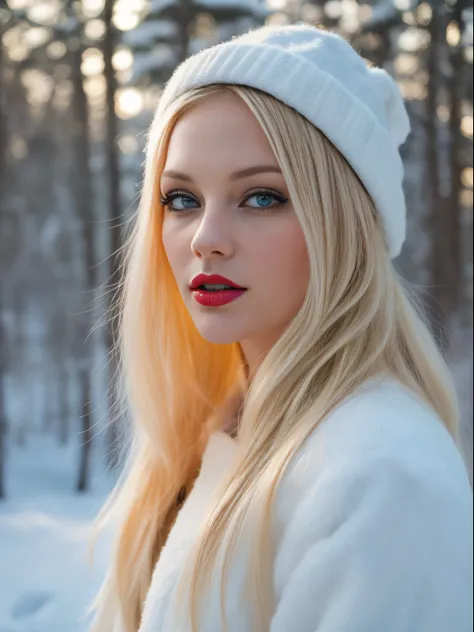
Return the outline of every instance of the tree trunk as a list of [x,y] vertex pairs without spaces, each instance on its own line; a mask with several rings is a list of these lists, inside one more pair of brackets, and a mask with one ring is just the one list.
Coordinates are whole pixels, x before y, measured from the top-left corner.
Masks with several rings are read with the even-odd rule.
[[79,473],[77,484],[77,491],[82,492],[88,490],[90,485],[91,453],[92,444],[91,403],[91,382],[90,377],[91,373],[89,363],[85,362],[81,367],[79,380],[81,388],[81,398],[83,405],[81,418],[80,449]]
[[109,387],[108,392],[109,414],[106,442],[106,456],[108,468],[112,468],[118,465],[117,459],[119,446],[119,435],[117,426],[120,422],[119,410],[117,394],[117,384],[119,365],[116,346],[118,339],[118,316],[116,299],[120,291],[120,256],[122,243],[121,232],[121,210],[119,154],[117,143],[118,129],[118,121],[115,108],[115,100],[117,88],[117,82],[112,60],[115,49],[115,28],[112,22],[115,0],[106,0],[104,8],[103,18],[106,28],[106,32],[103,44],[104,74],[106,81],[106,142],[108,205],[109,210],[110,260],[111,267],[109,277],[110,288],[108,306],[109,314],[106,345],[109,359]]
[[66,368],[63,368],[57,372],[58,386],[58,408],[59,412],[58,417],[58,433],[59,443],[62,445],[66,445],[69,440],[69,407],[68,392],[69,381]]
[[180,18],[178,22],[178,31],[177,38],[178,54],[179,64],[188,57],[190,40],[190,31],[192,19],[191,18],[192,12],[190,8],[191,0],[180,0],[179,4],[180,10]]
[[430,297],[427,305],[434,335],[443,348],[447,347],[446,330],[446,322],[448,302],[446,294],[449,277],[447,268],[449,255],[446,236],[446,204],[441,195],[440,184],[440,169],[441,171],[438,126],[438,109],[440,89],[440,48],[444,35],[442,31],[444,6],[440,0],[434,0],[432,4],[433,14],[429,29],[431,37],[428,59],[427,132],[427,186],[430,203],[427,231],[430,236],[430,255],[429,259],[430,279]]
[[[461,207],[460,198],[462,187],[461,179],[464,166],[461,153],[462,149],[461,121],[462,115],[462,103],[464,87],[464,71],[465,65],[461,42],[457,46],[451,47],[450,59],[451,67],[451,74],[448,86],[448,92],[451,98],[450,111],[450,148],[451,186],[447,219],[449,240],[449,257],[453,264],[450,298],[453,310],[460,305],[463,292],[463,254],[461,244]],[[453,8],[452,21],[457,24],[461,33],[463,29],[463,10],[466,5],[465,0],[458,0]]]
[[[6,185],[7,150],[6,133],[6,93],[3,73],[4,65],[3,37],[4,25],[2,13],[0,11],[0,226],[1,226],[5,211],[6,197],[5,189]],[[6,352],[3,316],[4,304],[4,290],[3,285],[0,288],[0,499],[5,498],[5,454],[6,420],[5,399],[4,395],[5,383],[6,361]],[[2,265],[6,263],[2,261]]]
[[5,498],[5,452],[6,452],[5,448],[7,428],[4,392],[5,375],[4,356],[4,335],[2,319],[0,317],[0,499]]
[[[87,294],[92,300],[95,284],[95,276],[94,269],[95,261],[94,250],[92,185],[90,167],[89,124],[89,115],[87,98],[85,93],[81,68],[82,51],[81,37],[79,33],[70,43],[71,68],[73,88],[73,99],[75,131],[74,137],[76,164],[74,181],[76,201],[82,234],[83,259],[85,270],[85,281]],[[91,312],[90,303],[85,307],[80,335],[81,341],[79,380],[82,405],[80,444],[80,453],[79,474],[77,484],[77,491],[84,491],[88,489],[92,439],[91,401],[92,397],[91,379],[93,338],[89,335],[91,320],[87,315]]]

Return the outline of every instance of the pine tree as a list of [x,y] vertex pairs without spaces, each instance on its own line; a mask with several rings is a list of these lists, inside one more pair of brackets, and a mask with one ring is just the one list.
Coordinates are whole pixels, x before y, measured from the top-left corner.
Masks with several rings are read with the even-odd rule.
[[127,33],[124,38],[124,43],[130,46],[134,54],[134,67],[131,83],[142,85],[153,85],[165,83],[175,67],[189,55],[250,28],[263,24],[268,15],[268,11],[261,0],[150,0],[147,12],[142,21],[134,30]]

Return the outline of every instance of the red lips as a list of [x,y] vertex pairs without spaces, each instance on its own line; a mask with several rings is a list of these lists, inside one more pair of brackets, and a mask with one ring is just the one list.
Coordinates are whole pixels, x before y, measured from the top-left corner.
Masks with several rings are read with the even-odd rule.
[[[243,288],[232,281],[220,275],[212,275],[200,274],[193,279],[190,286],[191,294],[194,300],[202,306],[212,308],[222,307],[236,300],[246,292],[248,288]],[[230,287],[217,290],[204,288],[203,285],[221,285]]]
[[190,288],[192,290],[199,288],[199,286],[206,284],[227,285],[233,288],[242,290],[247,289],[220,275],[214,274],[209,275],[205,274],[199,274],[193,279],[191,283]]

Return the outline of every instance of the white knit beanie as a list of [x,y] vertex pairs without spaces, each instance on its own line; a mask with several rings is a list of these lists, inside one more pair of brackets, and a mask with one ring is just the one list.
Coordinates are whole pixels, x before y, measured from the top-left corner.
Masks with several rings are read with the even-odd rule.
[[178,66],[166,86],[160,104],[160,108],[191,88],[214,84],[233,84],[254,87],[271,95],[295,109],[323,132],[345,157],[366,187],[383,219],[390,256],[394,258],[399,254],[405,237],[406,223],[406,208],[403,187],[403,165],[399,152],[410,131],[409,119],[397,84],[384,70],[369,66],[347,41],[335,34],[304,24],[261,27],[193,55]]

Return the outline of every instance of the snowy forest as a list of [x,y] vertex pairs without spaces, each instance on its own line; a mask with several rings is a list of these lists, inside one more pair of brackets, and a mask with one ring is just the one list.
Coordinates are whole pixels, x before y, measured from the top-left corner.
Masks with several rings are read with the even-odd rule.
[[473,9],[471,0],[205,0],[0,0],[0,619],[0,632],[84,632],[87,628],[81,616],[100,581],[107,546],[100,548],[95,569],[86,567],[84,533],[121,471],[116,428],[121,415],[116,397],[117,367],[112,355],[116,334],[112,301],[122,273],[120,252],[140,191],[146,134],[163,86],[178,63],[192,53],[261,24],[312,23],[343,34],[367,60],[386,69],[397,81],[405,98],[413,130],[403,149],[409,233],[396,267],[412,283],[427,310],[435,334],[451,365],[460,395],[466,464],[472,472],[473,288],[472,232],[473,228]]

